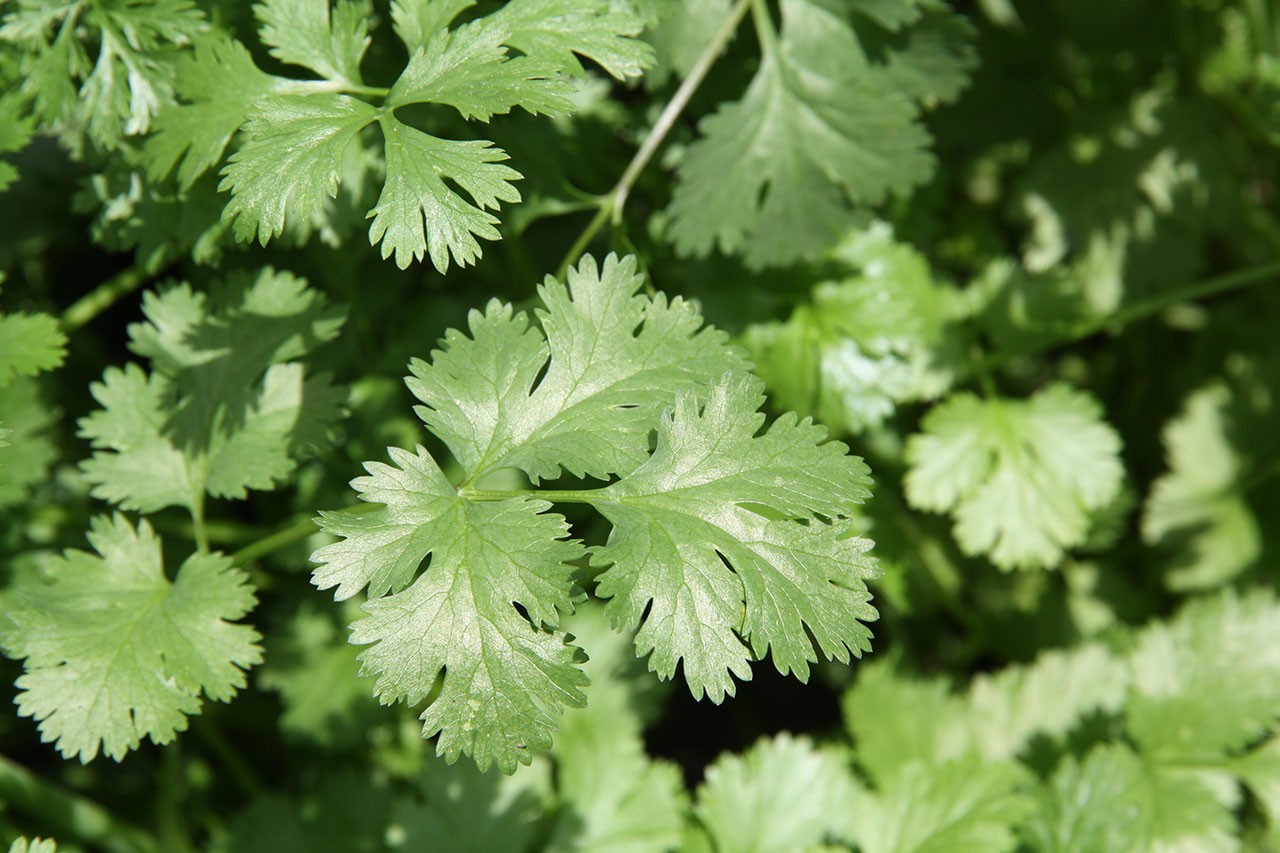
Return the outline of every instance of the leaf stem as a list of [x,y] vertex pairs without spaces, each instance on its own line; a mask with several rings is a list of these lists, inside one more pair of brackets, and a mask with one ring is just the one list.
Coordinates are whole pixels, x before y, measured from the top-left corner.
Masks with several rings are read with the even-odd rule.
[[221,762],[231,778],[250,801],[256,801],[266,796],[266,789],[242,755],[227,739],[216,725],[206,716],[194,717],[193,726],[196,734],[211,750]]
[[1114,327],[1118,328],[1156,313],[1177,303],[1194,301],[1260,283],[1280,277],[1280,261],[1260,265],[1187,284],[1164,291],[1150,298],[1141,300],[1121,309],[1110,317],[1095,323],[1078,337],[1086,337],[1108,328]]
[[527,497],[543,499],[553,502],[570,503],[594,503],[602,489],[581,490],[561,489],[526,489],[506,490],[476,489],[462,486],[458,491],[460,496],[472,501],[491,502],[507,500],[512,498]]
[[158,842],[149,832],[124,822],[98,804],[39,777],[23,766],[0,754],[0,799],[14,809],[34,817],[48,826],[49,830],[68,840],[75,839],[83,842],[89,847],[113,853],[153,853],[161,848]]
[[[233,565],[239,566],[267,555],[305,539],[319,530],[313,518],[306,518],[268,536],[251,543],[231,554]],[[369,513],[383,507],[381,503],[363,502],[352,506],[332,511],[354,515]]]
[[633,186],[658,150],[719,56],[737,29],[751,4],[751,0],[738,0],[732,8],[695,61],[689,72],[661,112],[615,186],[598,200],[599,207],[595,215],[567,252],[558,269],[557,276],[562,279],[568,269],[582,254],[607,222],[620,223],[623,210]]
[[149,276],[144,268],[135,264],[120,271],[83,296],[63,311],[60,321],[64,331],[73,332],[84,326],[115,303],[124,296],[135,290],[148,280]]

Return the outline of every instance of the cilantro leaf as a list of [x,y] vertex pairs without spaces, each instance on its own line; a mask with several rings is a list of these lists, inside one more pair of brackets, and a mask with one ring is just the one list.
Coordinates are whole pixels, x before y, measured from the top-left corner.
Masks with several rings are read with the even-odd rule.
[[150,375],[136,365],[108,369],[90,391],[103,407],[80,421],[80,432],[97,450],[81,467],[96,496],[145,513],[175,504],[197,512],[205,495],[242,499],[248,489],[273,489],[291,473],[302,450],[322,442],[328,425],[339,416],[344,395],[323,375],[309,376],[296,360],[316,345],[335,337],[343,319],[301,280],[266,268],[255,279],[233,278],[213,300],[182,285],[144,297],[144,311],[150,322],[130,326],[131,349],[153,361]]
[[31,840],[23,836],[14,840],[9,849],[9,853],[56,853],[57,849],[56,840],[37,837]]
[[839,754],[815,747],[808,739],[784,734],[760,741],[743,756],[725,755],[707,769],[705,779],[698,791],[695,814],[716,844],[716,849],[758,853],[809,850],[825,840],[843,839],[850,821],[846,810],[855,793],[853,779]]
[[[34,129],[30,120],[20,114],[20,109],[16,96],[0,97],[0,154],[7,154],[20,151],[26,147],[31,139]],[[6,160],[0,159],[0,192],[4,191],[18,179],[18,169]]]
[[1240,485],[1252,468],[1250,460],[1235,447],[1230,436],[1238,430],[1235,394],[1225,382],[1215,382],[1189,395],[1182,412],[1165,426],[1162,436],[1170,469],[1154,481],[1147,499],[1142,520],[1142,535],[1146,542],[1172,548],[1177,559],[1165,582],[1175,590],[1219,585],[1243,571],[1262,554],[1262,531]]
[[61,754],[88,762],[101,751],[117,760],[146,737],[162,745],[186,728],[186,717],[199,711],[201,694],[225,702],[245,683],[244,670],[262,660],[256,630],[234,622],[254,608],[255,596],[244,574],[231,568],[230,560],[218,554],[194,554],[181,564],[174,582],[165,578],[160,541],[145,520],[136,529],[122,516],[93,518],[88,539],[97,554],[69,550],[52,566],[52,585],[32,579],[17,590],[21,606],[10,617],[14,626],[5,637],[5,646],[25,663],[25,673],[17,679],[19,713],[39,720],[43,740],[56,742]]
[[848,275],[816,285],[807,304],[799,306],[785,322],[754,323],[744,331],[743,341],[780,408],[810,413],[835,429],[857,433],[882,422],[901,403],[930,399],[943,393],[952,381],[959,345],[948,325],[959,315],[959,300],[955,292],[936,284],[925,259],[911,247],[894,242],[888,226],[879,225],[850,235],[830,253],[831,260],[849,268]]
[[325,197],[337,196],[342,158],[359,133],[378,116],[375,108],[353,97],[339,94],[311,96],[273,94],[257,100],[243,129],[247,140],[225,166],[219,190],[230,190],[231,198],[223,212],[223,220],[232,223],[234,235],[243,242],[255,238],[263,245],[284,231],[286,217],[309,218],[321,214]]
[[23,501],[32,487],[46,479],[49,467],[59,454],[47,431],[57,419],[58,412],[42,401],[38,381],[30,377],[20,377],[0,387],[0,424],[7,435],[8,446],[0,447],[0,508],[13,506]]
[[152,180],[159,180],[175,169],[179,185],[184,190],[190,189],[197,179],[220,161],[230,140],[246,121],[254,104],[284,80],[258,70],[248,51],[241,43],[225,36],[211,35],[196,43],[194,51],[184,56],[175,66],[177,95],[187,103],[163,107],[156,117],[153,130],[144,146],[144,161]]
[[640,30],[640,19],[602,0],[566,3],[562,0],[519,0],[450,30],[449,24],[472,3],[467,0],[395,2],[391,9],[394,29],[411,53],[406,67],[388,90],[363,85],[358,68],[370,40],[364,4],[345,0],[264,0],[256,5],[263,41],[279,61],[311,68],[324,79],[306,82],[263,73],[242,46],[217,35],[201,41],[191,58],[178,65],[178,93],[185,103],[162,112],[144,157],[153,180],[175,171],[185,190],[216,164],[237,133],[242,141],[222,170],[219,189],[232,194],[222,214],[238,240],[268,243],[293,222],[324,221],[328,199],[336,198],[344,180],[343,163],[349,149],[367,143],[366,127],[379,125],[386,179],[370,217],[369,241],[403,268],[429,255],[438,270],[473,263],[481,253],[478,239],[498,240],[496,211],[501,202],[518,202],[521,194],[511,184],[522,175],[504,164],[506,153],[485,140],[446,139],[413,126],[399,110],[419,104],[451,105],[465,119],[487,120],[519,106],[531,114],[564,115],[574,110],[572,75],[584,74],[578,55],[593,59],[617,77],[635,76],[652,59],[650,48],[632,37]]
[[[363,499],[385,504],[384,509],[361,516],[322,513],[320,527],[345,539],[315,551],[313,581],[321,590],[337,586],[336,598],[347,598],[367,584],[372,599],[363,606],[369,615],[353,625],[351,641],[372,646],[361,654],[364,673],[376,677],[374,691],[383,702],[422,702],[440,677],[440,693],[422,715],[425,738],[440,733],[437,751],[452,763],[465,751],[483,769],[495,763],[506,774],[530,760],[529,748],[548,748],[559,709],[583,704],[586,679],[577,666],[577,650],[565,642],[563,633],[541,628],[558,624],[559,613],[570,612],[575,596],[574,569],[564,564],[583,555],[580,544],[566,540],[567,524],[545,501],[517,498],[491,503],[474,503],[462,499],[427,452],[420,446],[415,454],[391,448],[395,467],[368,462],[369,476],[352,481]],[[418,567],[430,555],[430,564],[419,576]]]
[[207,28],[203,13],[191,0],[106,0],[89,4],[44,0],[18,0],[0,23],[0,41],[12,43],[23,52],[19,60],[24,73],[20,92],[42,121],[54,125],[77,151],[83,135],[100,148],[115,149],[125,137],[146,133],[157,110],[174,99],[172,62],[177,55]]
[[13,313],[0,315],[0,387],[6,385],[16,376],[30,376],[59,367],[65,356],[66,337],[60,329],[56,319],[46,314]]
[[620,5],[599,0],[511,0],[493,18],[511,29],[507,43],[529,56],[535,56],[551,63],[561,72],[583,77],[586,73],[576,55],[581,55],[597,63],[616,79],[636,77],[654,60],[650,46],[634,38],[642,29],[642,20]]
[[402,799],[393,812],[394,823],[403,830],[404,844],[408,849],[437,849],[460,853],[519,853],[530,849],[537,830],[537,821],[545,808],[523,774],[513,779],[481,772],[473,766],[447,764],[427,757],[417,785],[418,798]]
[[[619,527],[592,559],[607,568],[598,588],[616,624],[637,625],[656,576],[662,586],[636,644],[662,644],[663,675],[673,673],[672,638],[705,630],[734,650],[724,666],[678,640],[692,691],[719,699],[733,688],[722,667],[748,678],[748,657],[772,652],[780,670],[806,676],[816,653],[804,631],[811,630],[825,656],[845,659],[866,649],[869,633],[861,621],[875,618],[863,580],[876,575],[867,541],[844,535],[849,505],[867,495],[866,467],[812,423],[785,416],[760,437],[760,382],[740,377],[741,356],[684,301],[641,296],[633,259],[609,257],[601,268],[589,257],[570,272],[567,286],[550,277],[542,284],[541,330],[530,329],[527,316],[495,301],[469,318],[471,336],[450,329],[431,363],[414,360],[407,385],[424,404],[415,411],[451,452],[459,468],[453,483],[425,449],[389,449],[393,464],[365,463],[369,475],[352,481],[361,499],[382,505],[367,513],[324,512],[317,522],[340,539],[315,551],[313,583],[345,600],[368,588],[367,616],[353,625],[352,642],[371,646],[360,656],[382,700],[417,702],[435,694],[422,716],[425,735],[440,734],[437,751],[451,761],[464,753],[508,772],[529,761],[529,748],[548,746],[558,712],[583,704],[581,659],[558,625],[581,597],[581,569],[572,565],[587,553],[537,490],[494,490],[493,473],[516,468],[535,483],[567,473],[617,481],[597,489],[546,491],[546,498],[592,504]],[[645,555],[637,544],[652,519],[674,525],[669,554]],[[683,575],[712,619],[704,627],[679,598]],[[713,550],[718,548],[744,576],[740,581]],[[655,421],[658,426],[657,451],[648,449]],[[694,396],[711,385],[705,409]],[[695,544],[710,535],[714,549]]]
[[1032,805],[1018,789],[1028,780],[1025,770],[1014,763],[984,763],[972,757],[935,765],[913,764],[904,768],[879,793],[861,792],[852,800],[850,834],[864,853],[908,853],[912,851],[1008,851],[1016,846],[1015,828]]
[[864,582],[879,575],[867,540],[847,535],[839,519],[846,518],[851,505],[870,495],[867,467],[840,442],[827,442],[824,428],[784,415],[757,437],[764,418],[757,410],[764,401],[759,380],[726,375],[709,390],[703,403],[691,392],[682,393],[659,421],[656,448],[647,463],[597,494],[592,503],[615,525],[606,545],[593,549],[592,565],[608,567],[598,579],[597,595],[611,599],[607,610],[617,625],[641,626],[635,642],[640,655],[653,654],[649,667],[668,679],[682,660],[685,680],[696,699],[706,692],[715,703],[735,690],[731,675],[749,681],[751,659],[771,655],[779,671],[807,680],[810,662],[817,661],[814,640],[824,656],[845,661],[869,649],[870,632],[863,623],[877,618]]
[[1002,569],[1056,566],[1066,549],[1083,543],[1088,531],[1089,513],[1110,503],[1122,485],[1123,469],[1119,459],[1120,441],[1091,397],[1062,385],[1053,385],[1026,401],[982,400],[968,393],[955,394],[929,412],[922,421],[923,432],[909,438],[905,456],[910,466],[905,482],[907,498],[913,506],[937,512],[951,511],[956,518],[955,535],[963,551],[971,555],[985,554]]
[[370,42],[368,34],[368,5],[354,0],[338,0],[336,6],[331,6],[330,0],[261,0],[253,7],[260,23],[260,36],[263,43],[270,46],[270,54],[281,62],[310,68],[326,79],[352,84],[361,83],[359,67],[362,57]]
[[539,314],[546,337],[528,328],[528,319],[495,302],[469,317],[472,340],[451,329],[430,365],[416,358],[410,365],[409,389],[426,405],[414,409],[467,471],[466,482],[473,482],[502,467],[520,468],[535,482],[558,477],[563,469],[576,476],[601,478],[631,472],[648,457],[650,432],[656,418],[681,389],[708,384],[725,371],[746,367],[740,352],[727,346],[724,333],[705,327],[694,306],[680,298],[638,295],[644,281],[632,256],[620,260],[610,254],[601,266],[588,256],[567,273],[567,285],[548,276],[538,290],[547,310]]
[[[475,238],[498,240],[497,218],[486,210],[499,208],[499,201],[518,202],[521,196],[511,182],[521,177],[517,171],[499,163],[508,158],[504,151],[484,141],[455,141],[436,138],[388,117],[380,119],[386,143],[386,182],[376,205],[371,211],[370,242],[380,244],[384,259],[394,254],[397,266],[405,270],[411,262],[429,255],[437,270],[447,271],[451,255],[459,267],[475,263],[482,252]],[[445,183],[447,178],[470,193],[476,204],[469,202]]]
[[851,222],[850,204],[875,205],[891,194],[902,194],[929,177],[933,164],[925,148],[930,138],[917,119],[917,108],[907,96],[885,85],[881,70],[863,59],[866,55],[843,13],[817,0],[782,0],[782,32],[774,34],[771,22],[758,19],[762,50],[761,64],[742,100],[725,106],[700,124],[702,138],[692,145],[679,168],[679,178],[670,207],[671,237],[680,253],[703,257],[716,245],[726,252],[740,253],[752,267],[791,262],[814,254],[829,245]]

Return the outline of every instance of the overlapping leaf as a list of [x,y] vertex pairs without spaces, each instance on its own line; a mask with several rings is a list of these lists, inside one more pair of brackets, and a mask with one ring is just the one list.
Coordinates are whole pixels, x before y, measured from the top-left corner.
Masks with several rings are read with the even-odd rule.
[[25,673],[17,679],[19,713],[39,720],[43,740],[56,742],[61,754],[88,762],[100,751],[118,760],[145,737],[163,745],[186,727],[187,716],[199,712],[201,695],[225,702],[245,683],[244,670],[261,660],[257,634],[250,626],[233,623],[251,610],[256,600],[246,577],[219,554],[195,554],[184,561],[172,582],[165,577],[160,540],[144,520],[136,529],[122,516],[94,518],[88,538],[96,553],[69,551],[51,567],[52,584],[33,577],[18,588],[19,608],[9,617],[14,625],[3,641],[10,654],[25,661]]
[[110,369],[90,389],[103,408],[80,421],[81,434],[91,441],[97,452],[81,466],[97,497],[147,513],[172,504],[197,510],[206,495],[242,499],[248,489],[275,489],[294,469],[298,452],[323,442],[328,425],[339,415],[344,395],[322,375],[308,376],[297,359],[338,333],[343,318],[301,280],[266,268],[254,279],[234,280],[215,301],[182,285],[143,298],[148,322],[130,326],[131,349],[153,363],[150,375],[135,364]]

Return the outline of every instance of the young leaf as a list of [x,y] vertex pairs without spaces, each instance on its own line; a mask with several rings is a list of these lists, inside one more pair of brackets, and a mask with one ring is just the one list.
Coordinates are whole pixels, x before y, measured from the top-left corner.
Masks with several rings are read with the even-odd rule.
[[16,376],[31,376],[59,367],[65,356],[66,337],[60,329],[56,319],[46,314],[17,313],[0,315],[0,388],[6,385]]
[[165,577],[160,540],[145,520],[136,529],[122,516],[93,518],[89,540],[97,554],[68,550],[51,568],[52,584],[34,578],[18,587],[19,609],[9,616],[14,625],[4,638],[5,647],[25,664],[25,673],[17,679],[19,713],[39,720],[43,740],[56,742],[61,754],[88,762],[101,751],[118,761],[145,736],[161,745],[186,728],[186,717],[199,711],[201,694],[217,701],[228,701],[245,682],[244,670],[262,660],[256,630],[233,622],[251,611],[256,600],[244,574],[231,568],[230,560],[218,554],[195,554],[184,561],[172,583]]
[[825,429],[787,414],[761,434],[763,396],[759,379],[724,375],[704,397],[685,391],[659,421],[655,451],[647,462],[594,497],[592,502],[614,526],[606,545],[593,549],[592,565],[608,568],[599,576],[598,596],[611,599],[607,609],[615,624],[640,628],[635,640],[639,655],[653,654],[649,666],[663,678],[672,677],[679,662],[695,699],[705,693],[716,703],[735,690],[731,675],[749,681],[751,660],[771,655],[778,670],[807,680],[810,662],[818,660],[813,641],[824,656],[844,661],[869,649],[871,633],[863,623],[877,618],[864,582],[879,575],[868,540],[848,535],[842,523],[853,505],[870,495],[866,465],[839,442],[827,442]]
[[361,80],[359,65],[370,42],[367,30],[369,11],[367,4],[350,0],[338,0],[336,8],[331,7],[330,0],[261,0],[253,7],[260,23],[260,37],[263,43],[270,46],[270,54],[283,63],[299,65],[311,69],[324,78],[349,84],[359,84]]
[[955,535],[963,551],[971,555],[986,554],[1001,569],[1053,567],[1061,560],[1066,549],[1082,544],[1088,531],[1090,512],[1105,506],[1115,497],[1123,481],[1119,437],[1102,418],[1100,407],[1091,397],[1062,385],[1053,385],[1025,401],[983,400],[967,393],[955,394],[929,412],[922,422],[923,432],[909,438],[905,456],[910,466],[905,482],[907,498],[913,506],[937,512],[951,511],[956,519]]

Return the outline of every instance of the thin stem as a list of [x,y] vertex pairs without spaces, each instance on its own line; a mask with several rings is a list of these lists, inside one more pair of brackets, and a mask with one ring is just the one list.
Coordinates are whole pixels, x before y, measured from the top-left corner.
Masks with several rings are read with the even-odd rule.
[[567,270],[582,254],[606,222],[619,223],[631,189],[658,150],[714,63],[735,32],[751,4],[751,0],[737,0],[660,114],[616,184],[608,193],[600,197],[598,211],[571,247],[559,267],[558,276],[562,278]]
[[197,549],[200,553],[208,553],[210,549],[208,532],[205,523],[204,493],[202,489],[198,494],[193,494],[191,510],[194,537]]
[[84,326],[115,303],[124,296],[135,290],[148,280],[148,274],[142,267],[134,265],[120,271],[83,296],[66,309],[61,316],[61,325],[64,331],[72,332]]
[[153,853],[160,850],[160,844],[151,834],[118,818],[98,804],[39,777],[26,768],[0,754],[0,799],[13,809],[35,818],[65,840],[79,840],[89,847],[113,853]]
[[166,850],[175,853],[186,853],[192,849],[185,828],[183,800],[186,788],[179,745],[172,742],[161,751],[161,759],[158,812],[157,817],[157,834]]
[[[264,538],[258,540],[234,552],[231,557],[233,564],[239,566],[273,553],[297,542],[304,540],[319,530],[313,518],[307,518]],[[365,514],[382,508],[383,504],[367,502],[332,511],[353,515]]]
[[1086,337],[1110,327],[1120,327],[1159,312],[1177,303],[1194,301],[1260,283],[1280,277],[1280,262],[1274,262],[1191,283],[1164,291],[1150,298],[1136,302],[1120,310],[1110,317],[1094,324],[1092,328],[1079,336]]

